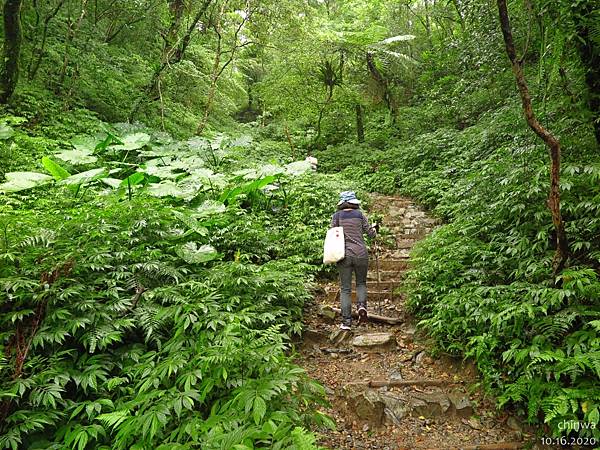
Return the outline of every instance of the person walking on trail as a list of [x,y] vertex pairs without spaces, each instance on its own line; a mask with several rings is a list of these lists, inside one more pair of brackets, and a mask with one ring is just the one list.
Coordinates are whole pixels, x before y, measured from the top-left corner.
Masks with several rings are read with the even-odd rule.
[[345,257],[337,263],[340,278],[342,321],[340,328],[349,331],[352,323],[352,299],[351,295],[352,289],[352,274],[355,273],[356,283],[359,323],[367,319],[367,291],[368,251],[362,235],[366,234],[373,239],[376,235],[379,227],[377,223],[370,226],[367,218],[360,209],[360,202],[353,191],[345,191],[340,194],[340,198],[337,209],[332,218],[331,227],[343,227],[345,243]]

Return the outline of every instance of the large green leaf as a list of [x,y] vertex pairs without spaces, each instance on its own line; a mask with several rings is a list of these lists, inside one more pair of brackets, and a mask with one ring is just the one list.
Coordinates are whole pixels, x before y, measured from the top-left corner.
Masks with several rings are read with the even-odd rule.
[[157,197],[165,197],[170,196],[178,198],[185,198],[188,193],[174,182],[170,180],[166,180],[159,183],[153,183],[149,184],[147,188],[150,195]]
[[0,140],[6,140],[10,138],[14,135],[14,129],[4,122],[0,122]]
[[124,187],[126,188],[130,186],[134,186],[140,184],[145,178],[145,174],[137,172],[124,179],[110,178],[112,177],[101,178],[100,181],[109,186],[115,189]]
[[200,137],[194,137],[192,138],[188,139],[187,144],[191,150],[205,150],[209,148],[210,148],[210,143],[207,139]]
[[189,172],[194,170],[199,169],[204,167],[205,163],[203,159],[196,155],[187,155],[185,156],[181,156],[177,159],[172,162],[171,165],[174,168],[181,169],[185,170]]
[[243,135],[239,137],[232,141],[230,145],[234,147],[248,147],[252,144],[253,140],[252,136],[250,135]]
[[59,184],[64,185],[79,185],[86,184],[99,179],[104,178],[108,175],[108,170],[105,168],[98,168],[94,169],[73,175],[59,182]]
[[173,168],[170,166],[162,166],[150,165],[145,168],[137,169],[141,172],[143,171],[149,175],[157,177],[163,179],[175,179],[187,174],[180,172],[173,172]]
[[208,229],[202,225],[193,217],[191,217],[183,213],[178,211],[174,211],[173,214],[192,231],[202,236],[206,236],[208,233]]
[[286,165],[285,168],[286,172],[291,175],[294,176],[300,175],[310,171],[311,169],[311,165],[308,161],[303,160],[299,161],[296,161]]
[[53,176],[55,180],[60,181],[67,178],[72,175],[68,171],[61,166],[50,158],[45,155],[42,159],[42,163],[48,172]]
[[105,178],[101,178],[100,181],[109,186],[115,189],[118,189],[123,181],[124,180],[113,178],[107,177]]
[[96,152],[102,152],[106,150],[111,144],[122,144],[122,143],[116,136],[109,132],[108,132],[106,137],[99,142],[95,145],[94,150]]
[[140,184],[145,179],[145,175],[142,173],[137,172],[127,177],[127,178],[121,181],[121,186],[127,187],[128,186],[134,186]]
[[176,250],[177,255],[189,264],[198,264],[207,262],[215,259],[219,256],[217,252],[211,245],[202,245],[199,248],[195,242],[189,242],[178,247]]
[[170,144],[168,145],[158,145],[160,146],[153,145],[152,148],[145,150],[141,150],[139,153],[140,156],[145,157],[161,157],[174,156],[181,152],[179,144]]
[[61,152],[55,154],[56,157],[62,160],[70,163],[74,165],[81,165],[94,163],[97,161],[97,157],[93,156],[93,150],[81,147],[74,150],[65,150]]
[[215,174],[213,171],[207,168],[199,168],[192,171],[192,176],[196,179],[203,180],[207,180],[214,176]]
[[52,180],[51,176],[45,174],[34,172],[9,172],[5,174],[6,179],[5,183],[0,184],[0,192],[15,192],[33,188],[48,183]]
[[190,176],[183,179],[177,182],[178,187],[183,190],[184,194],[183,199],[190,200],[196,196],[200,191],[207,190],[204,188],[208,185],[201,180],[199,180],[194,178]]
[[80,135],[82,136],[77,136],[71,139],[71,143],[75,149],[84,152],[91,154],[99,144],[98,143],[99,139],[88,135]]
[[211,189],[221,189],[227,185],[227,181],[224,175],[219,173],[213,173],[210,169],[200,168],[191,171],[191,175],[187,178],[180,182],[191,182],[199,184],[200,187],[205,187]]
[[140,132],[127,135],[121,138],[122,144],[113,145],[109,148],[119,151],[128,151],[141,149],[150,143],[151,138],[149,134]]
[[272,175],[279,175],[283,174],[287,171],[284,167],[273,164],[267,164],[255,169],[245,169],[234,172],[234,175],[240,176],[247,180],[252,180]]
[[226,206],[221,202],[213,200],[205,200],[197,209],[197,213],[194,217],[198,218],[209,217],[215,215],[224,213],[226,210]]

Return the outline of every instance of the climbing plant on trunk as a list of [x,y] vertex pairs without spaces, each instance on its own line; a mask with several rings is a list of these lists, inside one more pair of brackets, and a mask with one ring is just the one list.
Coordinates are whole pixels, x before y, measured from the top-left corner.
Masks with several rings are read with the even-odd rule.
[[317,130],[314,140],[316,144],[321,136],[322,127],[321,126],[323,117],[326,109],[331,103],[333,99],[334,87],[340,85],[341,85],[343,79],[344,61],[343,51],[340,49],[340,58],[339,65],[336,69],[333,62],[329,60],[324,60],[318,70],[319,76],[319,80],[323,83],[326,88],[326,98],[322,105],[319,108],[319,112],[316,126]]
[[0,103],[6,103],[12,95],[16,87],[19,74],[19,62],[22,36],[20,16],[22,0],[5,0],[3,11],[4,31],[3,58],[2,66],[0,72]]
[[516,81],[521,99],[524,115],[529,126],[544,142],[549,149],[551,161],[550,177],[551,185],[548,201],[548,205],[551,212],[556,235],[556,251],[553,263],[553,269],[555,276],[563,269],[569,254],[569,248],[560,206],[560,174],[561,148],[559,140],[539,122],[533,110],[531,97],[523,69],[523,58],[517,58],[506,0],[497,0],[500,22],[506,50]]

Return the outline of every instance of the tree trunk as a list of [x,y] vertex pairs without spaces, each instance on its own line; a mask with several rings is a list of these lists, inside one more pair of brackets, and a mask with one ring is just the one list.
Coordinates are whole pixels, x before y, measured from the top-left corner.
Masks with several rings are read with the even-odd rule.
[[321,134],[321,128],[323,116],[326,108],[330,103],[333,97],[333,85],[329,85],[327,89],[328,94],[324,104],[320,109],[317,121],[317,132],[313,141],[316,144],[320,138]]
[[430,43],[431,46],[432,40],[431,23],[429,9],[429,5],[428,0],[423,0],[424,7],[425,11],[425,17],[424,21],[429,43]]
[[396,109],[395,102],[389,89],[388,82],[376,66],[375,63],[373,54],[367,51],[366,56],[367,67],[373,78],[380,86],[382,90],[382,97],[392,117],[393,122],[395,122]]
[[20,16],[22,0],[6,0],[3,7],[4,31],[3,58],[3,63],[0,72],[0,103],[7,103],[14,91],[18,82],[19,72],[19,62],[22,36]]
[[287,122],[286,120],[284,123],[284,128],[285,132],[290,148],[292,155],[295,155],[295,150],[292,139],[290,134],[289,129]]
[[364,142],[364,110],[361,104],[356,104],[355,108],[356,112],[356,123],[357,137],[357,141],[360,143]]
[[221,32],[222,28],[221,20],[228,2],[223,2],[218,18],[214,25],[214,29],[217,36],[217,46],[213,66],[210,85],[203,117],[198,125],[196,135],[202,135],[202,134],[208,122],[214,100],[217,92],[218,82],[222,74],[229,65],[234,62],[237,49],[245,44],[238,45],[239,34],[252,13],[249,0],[246,4],[245,14],[235,30],[232,41],[232,46],[227,60],[221,66],[221,58],[226,52],[222,50],[222,36]]
[[130,122],[137,114],[144,99],[149,97],[155,99],[158,95],[158,91],[159,81],[165,69],[169,66],[177,63],[182,60],[189,45],[194,31],[213,0],[205,0],[189,25],[184,36],[179,41],[178,37],[182,22],[185,6],[185,0],[170,0],[171,24],[163,37],[165,41],[161,55],[161,60],[159,65],[148,82],[143,89],[141,94],[136,100],[129,115]]
[[[65,2],[65,0],[61,0],[53,10],[45,17],[40,43],[38,46],[37,37],[33,46],[31,60],[28,69],[28,80],[34,80],[38,71],[43,58],[47,37],[49,24],[53,18],[57,15],[59,11]],[[36,28],[36,35],[37,33],[37,26]]]
[[452,0],[452,2],[460,21],[462,31],[465,31],[465,19],[463,13],[459,4],[458,0]]
[[600,47],[591,34],[591,25],[594,10],[593,1],[589,0],[585,2],[574,2],[573,16],[576,28],[577,37],[576,41],[582,63],[586,70],[585,78],[589,93],[588,105],[592,115],[593,124],[596,141],[600,146]]
[[196,134],[201,136],[208,122],[217,87],[219,69],[220,65],[222,36],[220,30],[220,24],[214,27],[217,34],[217,44],[213,66],[210,85],[204,112],[202,119],[198,125],[196,132]]
[[497,0],[501,27],[507,54],[509,58],[519,91],[522,102],[523,111],[529,127],[542,139],[549,149],[551,160],[550,180],[551,186],[548,201],[548,205],[551,212],[556,234],[556,251],[553,263],[553,271],[556,276],[563,268],[569,255],[568,243],[560,208],[560,165],[561,149],[559,140],[541,125],[533,112],[531,98],[522,67],[523,61],[517,58],[506,4],[506,0]]
[[57,91],[59,92],[63,89],[66,76],[70,61],[70,50],[73,43],[82,24],[83,24],[83,20],[86,14],[87,0],[81,0],[81,9],[80,14],[76,23],[69,23],[68,28],[62,67],[61,70],[57,87]]

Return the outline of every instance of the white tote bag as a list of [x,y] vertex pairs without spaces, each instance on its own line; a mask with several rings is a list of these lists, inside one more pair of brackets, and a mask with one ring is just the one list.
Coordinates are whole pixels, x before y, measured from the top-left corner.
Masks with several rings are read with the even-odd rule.
[[332,264],[339,261],[345,257],[345,244],[343,227],[333,227],[328,230],[324,244],[324,249],[323,264]]

